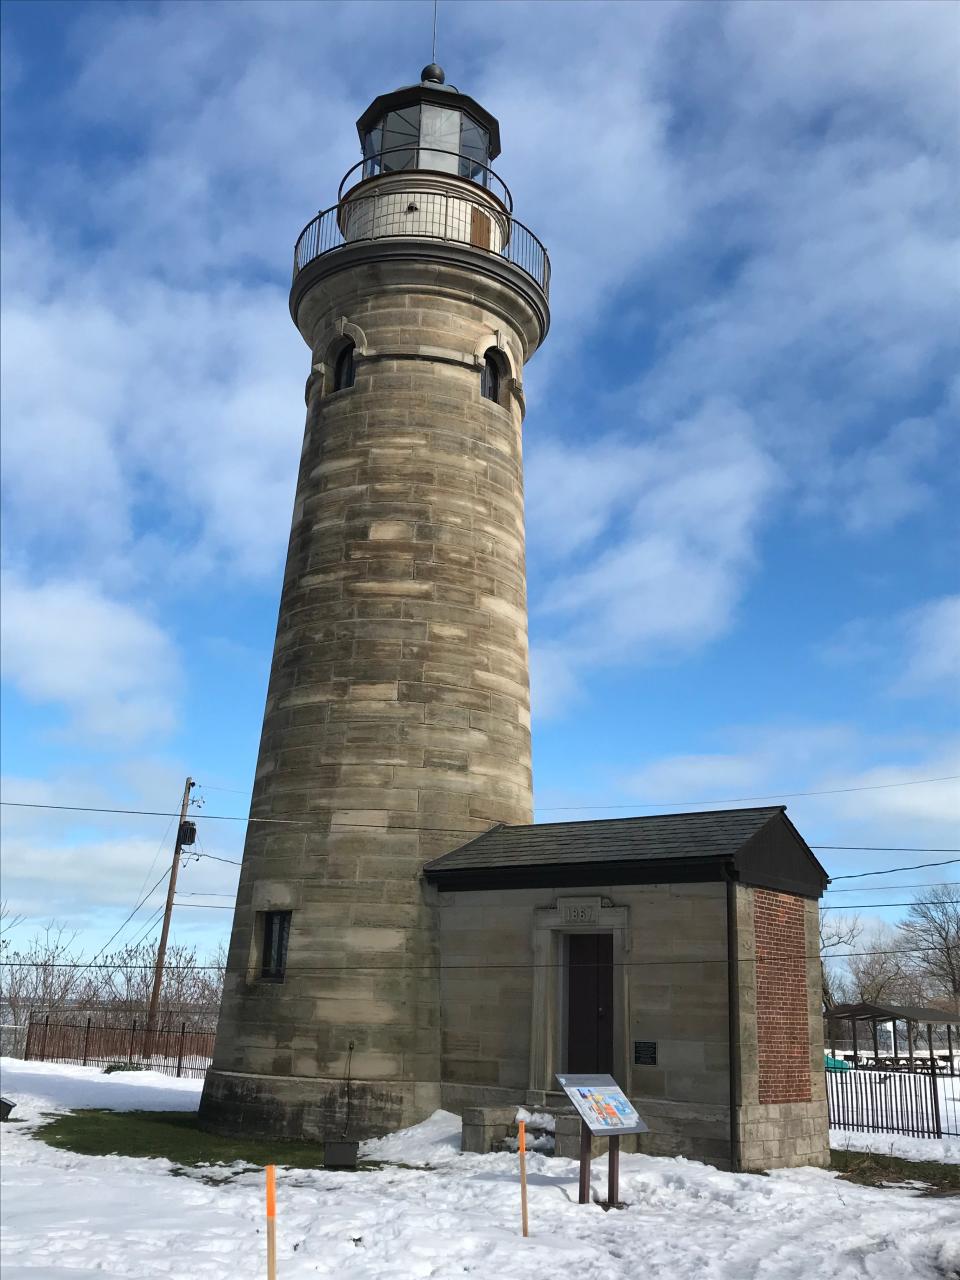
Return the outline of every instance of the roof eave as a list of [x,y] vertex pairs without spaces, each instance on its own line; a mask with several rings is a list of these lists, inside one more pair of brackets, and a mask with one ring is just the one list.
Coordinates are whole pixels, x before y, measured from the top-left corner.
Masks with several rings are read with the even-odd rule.
[[436,862],[423,867],[423,877],[441,891],[473,891],[489,889],[558,888],[614,884],[702,883],[723,881],[730,860],[725,854],[703,858],[618,860],[560,863],[551,862],[505,866],[441,868]]

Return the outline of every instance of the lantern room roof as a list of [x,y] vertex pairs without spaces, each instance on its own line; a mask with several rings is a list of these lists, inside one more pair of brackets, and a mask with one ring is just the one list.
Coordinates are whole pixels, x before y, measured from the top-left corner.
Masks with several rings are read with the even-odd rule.
[[[501,152],[498,120],[471,97],[462,93],[454,86],[443,83],[440,79],[424,78],[418,84],[402,87],[377,97],[357,120],[357,130],[362,144],[365,134],[372,128],[389,112],[421,102],[426,102],[463,111],[470,116],[489,133],[489,159],[493,161]],[[423,75],[443,74],[441,69],[432,65],[424,68]]]

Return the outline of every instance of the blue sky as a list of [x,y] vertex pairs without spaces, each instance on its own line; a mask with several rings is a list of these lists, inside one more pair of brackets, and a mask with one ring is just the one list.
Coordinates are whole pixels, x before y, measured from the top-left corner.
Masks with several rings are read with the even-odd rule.
[[[958,846],[958,784],[885,785],[960,774],[956,487],[957,7],[941,3],[473,3],[441,4],[438,56],[451,79],[501,119],[500,172],[553,259],[552,334],[526,372],[525,448],[537,818],[545,821],[774,793],[884,787],[786,802],[811,844]],[[354,120],[374,96],[413,79],[430,56],[430,3],[16,3],[4,4],[3,779],[6,800],[173,809],[188,771],[202,784],[202,850],[238,859],[244,826],[203,815],[244,815],[255,760],[302,427],[307,353],[286,312],[292,243],[359,155]],[[51,916],[71,922],[82,946],[99,946],[168,861],[164,820],[4,810],[4,894],[32,927]],[[174,936],[211,947],[228,927],[229,911],[180,910]],[[234,870],[207,858],[184,869],[183,894],[231,893]],[[929,859],[839,852],[822,855],[832,874]],[[948,869],[892,877],[902,883],[953,878]],[[845,901],[901,901],[893,891]]]

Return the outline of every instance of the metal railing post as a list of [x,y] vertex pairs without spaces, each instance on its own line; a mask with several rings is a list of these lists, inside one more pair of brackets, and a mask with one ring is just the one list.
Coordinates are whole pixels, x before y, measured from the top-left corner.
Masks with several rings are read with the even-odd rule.
[[50,1017],[48,1013],[45,1017],[41,1045],[40,1053],[39,1057],[41,1061],[45,1061],[46,1057],[46,1049]]
[[137,1030],[137,1020],[135,1017],[132,1025],[128,1053],[128,1062],[132,1062]]
[[82,1057],[82,1065],[87,1065],[89,1042],[92,1021],[92,1017],[88,1016],[86,1023],[83,1046]]
[[182,1072],[182,1067],[184,1051],[185,1031],[185,1021],[182,1021],[179,1043],[176,1072],[176,1077],[180,1079]]
[[939,1139],[943,1137],[939,1100],[939,1093],[938,1084],[935,1072],[931,1070],[930,1079],[931,1098],[934,1130],[934,1136]]

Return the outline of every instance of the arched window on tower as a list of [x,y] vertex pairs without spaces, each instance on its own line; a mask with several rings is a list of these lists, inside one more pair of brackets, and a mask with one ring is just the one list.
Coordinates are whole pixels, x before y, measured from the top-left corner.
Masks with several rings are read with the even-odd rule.
[[499,404],[500,396],[501,372],[498,358],[492,349],[485,352],[483,367],[481,373],[481,396]]
[[348,342],[337,355],[334,368],[333,390],[338,391],[352,387],[355,381],[355,368],[354,357],[355,347],[353,342]]

